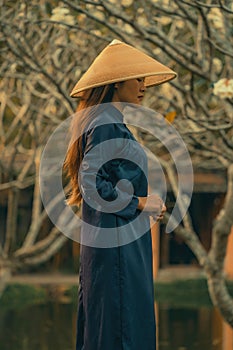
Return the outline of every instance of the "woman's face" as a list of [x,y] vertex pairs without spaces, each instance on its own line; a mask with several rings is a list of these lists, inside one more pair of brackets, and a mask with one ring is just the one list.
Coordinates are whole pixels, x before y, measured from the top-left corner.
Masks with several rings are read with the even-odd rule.
[[115,102],[123,102],[137,104],[141,104],[145,91],[144,78],[137,78],[133,79],[118,83],[115,84],[115,89],[112,101]]

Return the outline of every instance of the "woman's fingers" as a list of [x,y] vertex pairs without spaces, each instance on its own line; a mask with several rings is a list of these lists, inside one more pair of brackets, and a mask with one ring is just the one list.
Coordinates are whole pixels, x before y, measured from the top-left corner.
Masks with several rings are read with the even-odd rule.
[[159,204],[160,202],[160,208],[158,212],[157,213],[152,211],[151,214],[151,215],[155,221],[159,221],[163,219],[164,216],[164,212],[165,213],[167,209],[164,203],[160,197],[159,200],[160,198]]
[[143,210],[151,213],[149,214],[155,217],[159,217],[159,216],[164,214],[167,209],[162,199],[156,194],[152,194],[147,197],[139,197],[139,206],[138,206],[140,210]]

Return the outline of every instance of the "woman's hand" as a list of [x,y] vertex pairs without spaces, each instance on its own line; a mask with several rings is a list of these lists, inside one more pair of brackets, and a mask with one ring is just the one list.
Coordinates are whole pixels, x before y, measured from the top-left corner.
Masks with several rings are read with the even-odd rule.
[[156,194],[151,194],[153,195],[149,195],[146,197],[138,197],[139,202],[138,205],[138,209],[148,212],[156,221],[159,220],[163,219],[164,214],[166,210],[166,207],[162,199]]

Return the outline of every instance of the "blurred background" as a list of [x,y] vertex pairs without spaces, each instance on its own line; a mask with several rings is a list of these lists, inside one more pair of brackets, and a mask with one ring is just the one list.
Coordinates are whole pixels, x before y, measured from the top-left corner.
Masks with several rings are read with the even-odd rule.
[[153,135],[141,129],[134,130],[136,137],[157,156],[165,174],[168,189],[166,202],[168,213],[161,225],[153,227],[154,272],[159,345],[160,350],[180,349],[233,350],[233,311],[232,290],[233,268],[233,79],[233,6],[231,0],[174,0],[127,0],[21,1],[1,0],[0,63],[0,254],[0,350],[74,349],[79,259],[79,244],[66,238],[51,222],[43,206],[40,195],[39,178],[40,159],[45,145],[53,130],[76,110],[77,101],[68,97],[71,89],[101,50],[115,38],[139,48],[178,73],[178,77],[170,83],[149,89],[143,104],[163,115],[165,119],[173,125],[182,137],[191,155],[194,172],[194,190],[188,213],[174,232],[166,235],[165,226],[176,200],[178,185],[176,169],[171,155]]

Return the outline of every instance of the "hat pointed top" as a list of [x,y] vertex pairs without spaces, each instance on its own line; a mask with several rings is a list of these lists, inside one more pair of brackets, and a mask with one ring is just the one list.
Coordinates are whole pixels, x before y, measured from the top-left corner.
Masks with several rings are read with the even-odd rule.
[[123,44],[123,42],[117,39],[116,39],[112,40],[112,41],[108,46],[116,45],[119,44]]
[[73,89],[70,95],[73,97],[80,97],[84,93],[82,92],[92,88],[137,78],[145,78],[145,86],[148,87],[156,85],[159,85],[175,78],[177,74],[169,68],[146,54],[130,45],[129,45],[119,40],[115,39],[103,49],[93,62],[86,72],[76,84]]

